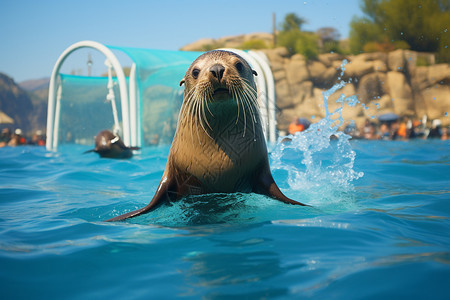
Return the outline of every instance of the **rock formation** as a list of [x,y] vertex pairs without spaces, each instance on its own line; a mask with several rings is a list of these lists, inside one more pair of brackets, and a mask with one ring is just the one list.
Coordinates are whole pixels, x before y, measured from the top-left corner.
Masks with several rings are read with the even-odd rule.
[[[293,119],[299,117],[305,117],[313,121],[317,120],[325,116],[322,93],[330,88],[335,84],[343,80],[347,83],[328,98],[328,105],[331,113],[342,105],[335,102],[343,95],[349,97],[355,95],[361,103],[353,107],[343,104],[343,119],[349,122],[352,120],[361,125],[368,118],[372,118],[385,113],[395,113],[403,117],[419,119],[426,115],[429,120],[440,119],[445,127],[450,125],[450,118],[446,116],[450,109],[450,64],[434,64],[434,58],[432,54],[421,53],[405,50],[398,50],[388,53],[369,53],[346,57],[336,54],[320,54],[317,60],[309,61],[299,54],[290,57],[288,51],[283,48],[263,50],[269,59],[274,76],[276,87],[277,105],[280,111],[278,118],[278,130],[285,130]],[[429,66],[415,66],[418,59],[422,61],[428,61]]]
[[[356,96],[361,103],[353,107],[344,104],[343,111],[344,120],[349,122],[353,120],[359,125],[367,119],[386,113],[393,113],[414,119],[421,119],[425,114],[429,121],[439,118],[444,126],[450,125],[450,118],[444,114],[450,112],[450,64],[435,64],[434,54],[416,52],[407,50],[398,50],[388,53],[368,53],[352,56],[345,56],[334,53],[322,54],[315,60],[309,61],[299,54],[291,56],[285,48],[275,48],[262,50],[268,57],[275,80],[276,90],[276,104],[279,112],[277,118],[279,130],[286,130],[290,122],[296,117],[305,117],[314,122],[325,116],[322,93],[343,79],[347,84],[330,96],[328,100],[328,105],[331,112],[343,105],[335,102],[343,95],[347,97]],[[198,51],[207,50],[213,46],[231,48],[238,47],[248,40],[263,40],[268,45],[273,45],[273,35],[265,33],[256,33],[216,39],[204,39],[183,47],[182,50]],[[345,69],[342,75],[341,65]],[[426,66],[416,66],[421,64]]]
[[4,124],[4,126],[14,129],[19,127],[26,135],[31,135],[36,129],[45,130],[46,122],[46,110],[47,106],[46,99],[38,101],[34,94],[30,94],[15,83],[13,79],[4,74],[0,73],[0,111],[2,111],[14,120],[14,124]]

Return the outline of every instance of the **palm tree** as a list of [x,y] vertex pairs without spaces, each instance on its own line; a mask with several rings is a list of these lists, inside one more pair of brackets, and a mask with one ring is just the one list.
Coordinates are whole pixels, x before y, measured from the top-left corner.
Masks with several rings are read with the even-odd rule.
[[296,15],[295,13],[290,13],[285,16],[284,24],[283,22],[282,27],[282,29],[283,31],[300,30],[303,24],[307,23],[305,19]]

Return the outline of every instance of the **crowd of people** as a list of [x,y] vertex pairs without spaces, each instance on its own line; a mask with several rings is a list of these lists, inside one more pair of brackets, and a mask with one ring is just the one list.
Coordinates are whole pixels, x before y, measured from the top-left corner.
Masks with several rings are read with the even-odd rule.
[[[367,118],[362,127],[358,127],[353,122],[345,127],[344,132],[355,139],[378,140],[407,140],[416,138],[421,139],[425,139],[434,138],[444,140],[449,139],[449,127],[442,127],[441,121],[437,119],[432,121],[430,129],[419,120],[413,120],[406,118],[405,119],[380,122],[376,122]],[[310,124],[305,118],[297,118],[289,125],[289,134],[295,134],[295,132],[306,130]]]
[[28,145],[45,146],[45,137],[42,131],[38,130],[32,135],[31,139],[27,139],[20,128],[15,129],[13,133],[10,128],[3,128],[0,137],[0,147],[10,146],[12,147],[24,145]]
[[[449,128],[441,126],[441,121],[437,119],[432,121],[430,128],[426,127],[421,121],[417,120],[404,119],[385,122],[375,122],[366,118],[365,124],[359,128],[353,123],[346,126],[344,132],[355,139],[378,140],[407,140],[416,138],[423,139],[434,138],[444,140],[449,140]],[[11,147],[23,145],[28,145],[45,146],[45,136],[41,130],[35,131],[31,138],[27,139],[19,128],[13,132],[8,127],[2,129],[0,137],[0,147],[11,146]],[[297,118],[289,125],[289,134],[294,134],[308,129],[311,123],[305,118]]]

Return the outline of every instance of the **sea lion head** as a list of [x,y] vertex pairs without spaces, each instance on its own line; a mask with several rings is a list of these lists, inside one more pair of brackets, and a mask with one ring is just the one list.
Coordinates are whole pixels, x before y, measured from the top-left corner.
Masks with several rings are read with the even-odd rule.
[[200,55],[189,67],[180,83],[185,85],[185,95],[200,93],[211,101],[223,100],[231,98],[236,98],[241,95],[236,94],[240,90],[244,90],[251,94],[256,93],[256,86],[252,75],[257,75],[247,62],[247,61],[237,54],[229,51],[221,50],[213,50]]
[[221,50],[213,50],[200,55],[190,66],[180,84],[185,86],[183,107],[180,116],[182,117],[188,115],[196,120],[203,128],[210,127],[210,122],[213,117],[217,121],[220,114],[229,116],[237,113],[236,121],[239,121],[239,115],[246,111],[255,119],[258,114],[257,91],[254,76],[258,74],[253,70],[246,60],[237,54],[229,51]]
[[84,153],[97,152],[101,157],[112,158],[121,158],[119,159],[127,158],[131,158],[133,155],[132,150],[139,150],[139,147],[127,147],[124,143],[119,136],[108,130],[103,130],[98,133],[95,137],[95,148],[84,152]]
[[119,137],[119,136],[113,134],[111,131],[107,130],[102,130],[95,138],[95,152],[101,153],[102,152],[111,150],[112,145],[120,141],[121,141]]

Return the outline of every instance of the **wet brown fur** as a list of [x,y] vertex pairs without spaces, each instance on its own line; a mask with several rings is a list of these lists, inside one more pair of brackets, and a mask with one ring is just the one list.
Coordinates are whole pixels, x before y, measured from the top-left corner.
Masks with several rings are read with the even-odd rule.
[[[232,52],[215,50],[203,54],[192,63],[180,83],[185,85],[184,99],[180,112],[177,128],[169,154],[167,164],[161,182],[153,199],[146,207],[108,220],[113,221],[127,219],[153,210],[165,201],[178,199],[186,195],[214,193],[254,192],[266,195],[286,203],[304,205],[285,196],[279,189],[272,177],[269,166],[267,149],[258,108],[256,87],[253,77],[256,73],[244,59]],[[222,66],[223,72],[214,72],[214,66]]]

